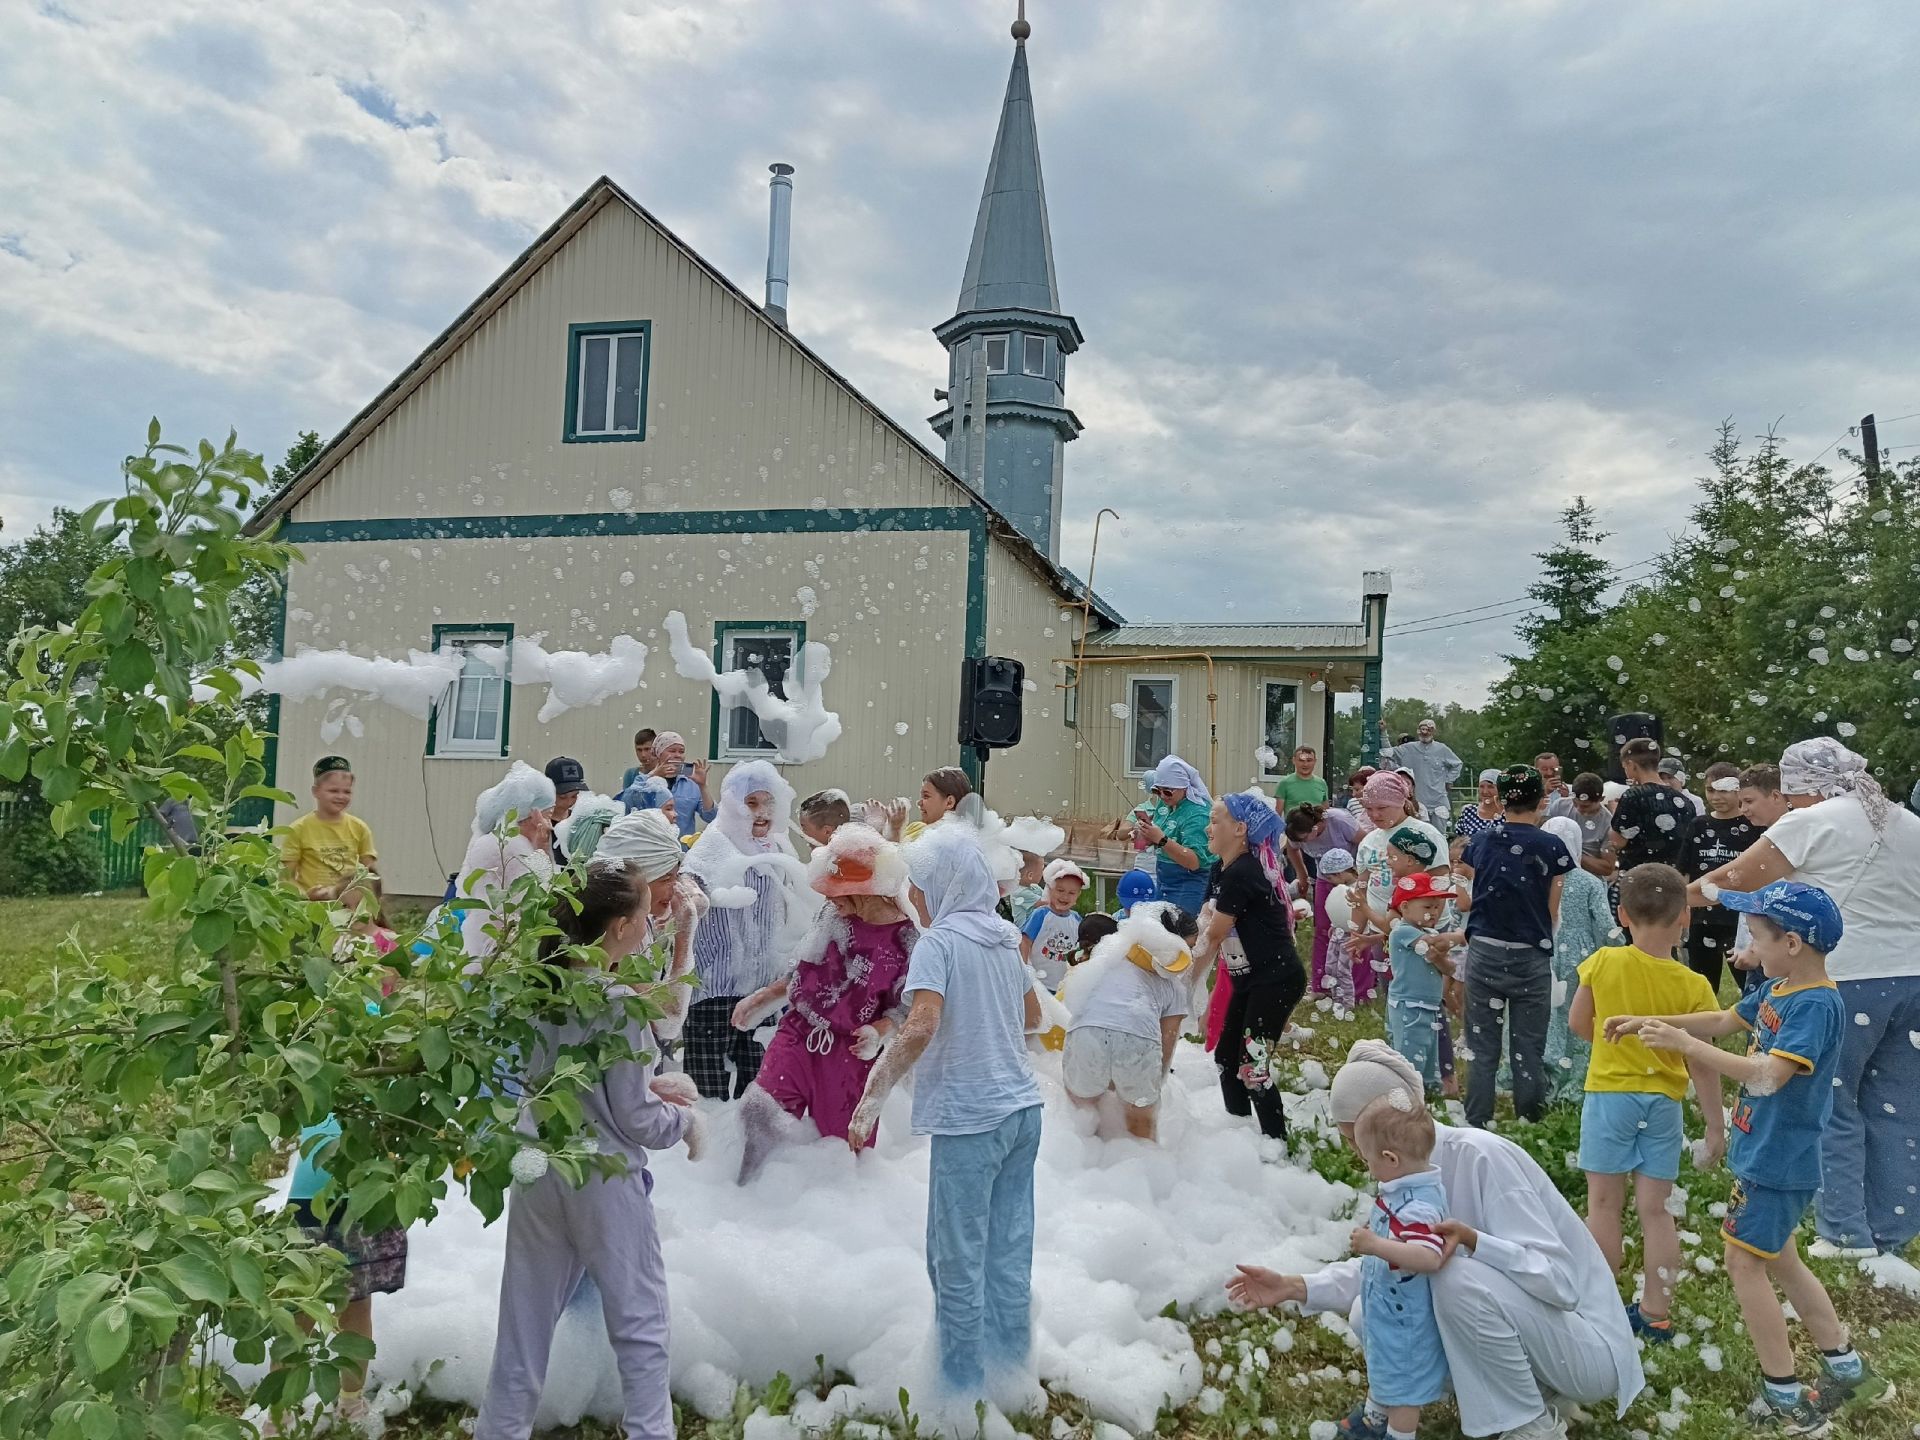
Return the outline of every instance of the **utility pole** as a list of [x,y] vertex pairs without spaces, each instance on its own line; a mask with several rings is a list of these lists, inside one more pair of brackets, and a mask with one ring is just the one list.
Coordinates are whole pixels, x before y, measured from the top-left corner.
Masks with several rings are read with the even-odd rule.
[[1863,450],[1863,462],[1866,478],[1869,507],[1875,512],[1880,508],[1881,493],[1880,480],[1880,453],[1877,438],[1876,420],[1874,414],[1870,413],[1861,418],[1859,429]]

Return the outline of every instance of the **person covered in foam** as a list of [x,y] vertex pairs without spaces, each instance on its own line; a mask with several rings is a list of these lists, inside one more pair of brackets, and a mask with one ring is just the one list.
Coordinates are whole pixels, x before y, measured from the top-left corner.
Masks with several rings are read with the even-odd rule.
[[515,761],[501,780],[477,797],[470,841],[459,872],[458,893],[464,952],[476,962],[494,953],[509,918],[509,898],[516,884],[529,875],[546,880],[553,875],[551,814],[556,802],[556,787],[550,778],[521,761]]
[[[685,855],[673,830],[658,815],[635,815],[620,823],[640,827],[616,838],[625,859],[607,854],[617,827],[610,828],[576,895],[553,904],[554,935],[543,942],[543,959],[565,966],[568,946],[597,946],[606,969],[595,972],[613,1005],[595,1017],[540,1022],[525,1072],[535,1078],[601,1028],[622,1025],[635,1058],[610,1065],[595,1086],[577,1092],[581,1112],[602,1152],[623,1155],[625,1169],[575,1185],[547,1164],[544,1150],[531,1142],[515,1160],[495,1346],[487,1390],[474,1427],[475,1440],[524,1440],[531,1435],[547,1372],[556,1325],[584,1275],[593,1278],[622,1384],[624,1435],[667,1440],[674,1432],[669,1380],[669,1307],[665,1269],[646,1154],[684,1143],[697,1159],[701,1138],[692,1090],[683,1076],[655,1074],[653,1027],[630,1016],[623,1002],[635,992],[613,973],[656,946],[673,901],[675,875]],[[517,1128],[532,1142],[538,1140],[537,1121],[524,1110]]]
[[[1514,1440],[1566,1440],[1566,1421],[1547,1399],[1550,1394],[1578,1404],[1613,1403],[1620,1417],[1645,1385],[1640,1353],[1605,1257],[1584,1224],[1539,1165],[1516,1144],[1485,1130],[1436,1124],[1431,1160],[1446,1194],[1449,1219],[1437,1227],[1447,1251],[1444,1265],[1430,1278],[1433,1311],[1451,1374],[1463,1433]],[[1378,1040],[1357,1041],[1330,1088],[1329,1115],[1351,1146],[1360,1113],[1381,1096],[1399,1093],[1414,1107],[1422,1107],[1423,1077],[1402,1057]],[[1249,1308],[1296,1302],[1313,1311],[1351,1312],[1361,1295],[1361,1261],[1351,1258],[1304,1277],[1243,1265],[1226,1285],[1231,1300]]]
[[1076,1105],[1092,1108],[1108,1090],[1116,1091],[1124,1105],[1127,1132],[1136,1138],[1154,1141],[1162,1084],[1191,1005],[1193,960],[1191,948],[1199,933],[1195,920],[1174,906],[1157,902],[1138,903],[1113,934],[1098,942],[1085,962],[1070,969],[1059,997],[1070,1013],[1063,1055],[1063,1080]]
[[736,1029],[749,1030],[783,1005],[787,1006],[743,1103],[744,1150],[738,1181],[751,1181],[788,1128],[787,1121],[810,1117],[820,1136],[843,1139],[882,1046],[904,1013],[901,995],[917,930],[902,907],[909,876],[898,848],[865,824],[840,825],[809,861],[810,885],[831,904],[792,971],[740,1002],[731,1018]]
[[687,869],[706,891],[711,907],[693,942],[700,997],[692,1004],[685,1027],[684,1065],[706,1099],[732,1100],[743,1096],[759,1070],[764,1048],[751,1032],[735,1029],[732,1015],[742,999],[768,985],[786,966],[793,946],[801,940],[818,912],[818,899],[805,888],[805,872],[787,835],[795,791],[768,761],[751,761],[735,766],[724,778],[713,819],[687,852]]

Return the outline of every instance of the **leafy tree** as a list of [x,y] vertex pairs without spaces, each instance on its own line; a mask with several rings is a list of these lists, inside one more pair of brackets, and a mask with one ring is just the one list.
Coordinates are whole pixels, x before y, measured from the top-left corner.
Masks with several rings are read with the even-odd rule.
[[[250,577],[239,589],[234,599],[235,647],[239,654],[256,658],[270,657],[275,641],[275,619],[281,592],[279,577],[271,573],[263,573]],[[312,461],[323,446],[318,431],[302,431],[280,463],[274,466],[270,475],[270,489],[261,494],[262,499],[291,483]],[[251,714],[256,723],[264,723],[264,707]]]
[[324,447],[318,431],[300,431],[281,462],[273,467],[270,476],[271,493],[283,489],[302,473]]
[[21,540],[0,547],[0,636],[12,636],[28,626],[52,627],[68,621],[79,614],[86,604],[86,584],[94,572],[107,558],[112,542],[97,535],[78,512],[56,507],[50,520]]
[[[139,979],[70,945],[23,994],[0,994],[0,1435],[70,1440],[246,1436],[240,1403],[287,1408],[311,1391],[330,1402],[370,1349],[334,1323],[345,1282],[339,1255],[311,1243],[286,1215],[262,1212],[267,1174],[305,1129],[333,1114],[342,1132],[325,1159],[332,1179],[317,1204],[373,1231],[433,1215],[456,1169],[483,1214],[496,1218],[523,1148],[574,1182],[623,1164],[583,1138],[579,1097],[611,1062],[632,1057],[622,1027],[608,1027],[527,1079],[517,1100],[501,1094],[500,1078],[537,1051],[539,1021],[561,1015],[657,1017],[657,952],[624,976],[638,988],[618,998],[590,970],[540,962],[553,904],[571,894],[572,879],[520,881],[495,932],[498,949],[472,973],[458,943],[421,935],[404,975],[334,928],[328,909],[282,884],[275,840],[256,832],[226,833],[225,817],[242,798],[292,799],[264,788],[263,739],[233,703],[252,661],[234,659],[233,596],[248,581],[284,570],[290,548],[243,532],[243,512],[266,475],[258,456],[201,442],[195,457],[163,443],[155,421],[144,453],[126,463],[124,493],[85,512],[79,524],[104,547],[81,604],[58,628],[30,623],[7,647],[0,712],[0,777],[36,777],[60,834],[103,812],[119,836],[168,797],[190,802],[207,843],[201,856],[153,848],[144,861],[154,923],[180,935],[168,974]],[[218,1330],[241,1362],[275,1367],[250,1388],[194,1359]]]

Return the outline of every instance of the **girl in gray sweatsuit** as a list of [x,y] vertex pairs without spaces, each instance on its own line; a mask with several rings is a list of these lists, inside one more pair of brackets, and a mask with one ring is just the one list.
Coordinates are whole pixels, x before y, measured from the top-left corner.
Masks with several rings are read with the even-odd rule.
[[[628,1160],[624,1174],[592,1177],[577,1188],[551,1169],[513,1188],[510,1204],[496,1344],[487,1391],[476,1425],[475,1440],[525,1440],[533,1430],[556,1325],[584,1275],[591,1276],[598,1290],[624,1394],[623,1432],[631,1440],[667,1440],[674,1434],[669,1386],[669,1314],[666,1278],[645,1152],[698,1141],[692,1089],[681,1076],[658,1076],[652,1059],[615,1064],[580,1102],[603,1153],[617,1151]],[[645,949],[670,907],[682,847],[657,812],[638,812],[611,826],[578,891],[579,910],[562,900],[553,911],[567,944],[599,945],[611,966]],[[657,1052],[653,1027],[625,1020],[617,1010],[610,1018],[542,1026],[543,1041],[528,1073],[537,1075],[563,1047],[581,1044],[593,1026],[626,1025],[635,1051]],[[632,992],[609,979],[609,994],[617,1000]]]

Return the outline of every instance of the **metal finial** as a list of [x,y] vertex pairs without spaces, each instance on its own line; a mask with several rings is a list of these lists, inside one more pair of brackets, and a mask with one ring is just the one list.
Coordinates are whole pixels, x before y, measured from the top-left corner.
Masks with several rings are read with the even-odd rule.
[[1025,0],[1018,0],[1016,20],[1011,28],[1012,35],[1017,43],[1023,44],[1031,34],[1031,27],[1025,16]]

